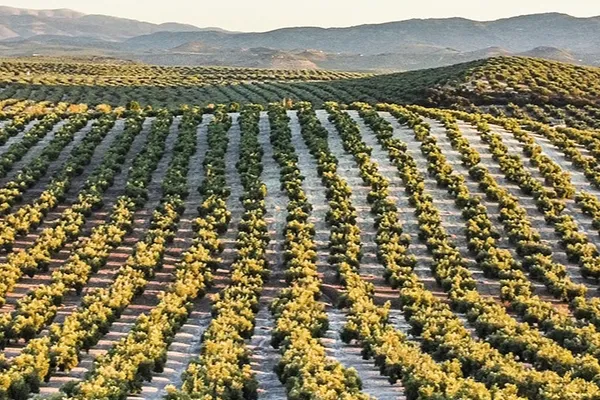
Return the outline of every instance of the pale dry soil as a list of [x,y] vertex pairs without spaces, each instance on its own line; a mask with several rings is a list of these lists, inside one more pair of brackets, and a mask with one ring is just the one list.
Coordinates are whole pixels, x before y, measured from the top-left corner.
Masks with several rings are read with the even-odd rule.
[[[363,384],[363,392],[381,399],[393,399],[404,398],[402,388],[399,382],[394,385],[390,384],[386,377],[382,376],[372,360],[365,360],[361,354],[361,348],[357,343],[347,344],[341,340],[340,333],[346,321],[346,312],[338,309],[336,304],[337,298],[344,290],[340,284],[333,266],[329,265],[327,258],[329,254],[328,243],[329,227],[325,220],[325,216],[328,208],[328,203],[325,197],[325,189],[317,172],[317,165],[303,140],[299,123],[295,113],[290,113],[293,143],[299,158],[299,167],[302,174],[307,178],[304,182],[304,189],[313,208],[313,214],[311,220],[315,225],[317,233],[318,258],[318,266],[323,282],[322,290],[325,295],[323,299],[326,303],[329,322],[329,328],[322,340],[329,356],[334,358],[347,368],[355,368]],[[364,220],[365,216],[369,214],[369,209],[358,210],[363,220],[362,229],[369,225]],[[339,173],[344,169],[340,164]],[[373,268],[380,268],[374,264]],[[368,273],[375,273],[372,269]]]

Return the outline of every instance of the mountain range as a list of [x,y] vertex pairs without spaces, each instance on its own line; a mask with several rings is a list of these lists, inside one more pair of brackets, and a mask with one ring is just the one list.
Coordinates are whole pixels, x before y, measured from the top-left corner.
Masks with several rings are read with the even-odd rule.
[[221,65],[278,68],[318,68],[375,71],[398,71],[435,67],[502,55],[523,55],[589,65],[600,65],[600,17],[579,18],[557,13],[528,15],[486,22],[475,21],[462,18],[420,19],[338,28],[295,27],[263,32],[231,32],[216,28],[204,28],[178,23],[157,24],[101,15],[88,15],[67,9],[51,10],[29,10],[0,6],[0,56],[24,56],[39,55],[62,56],[105,56],[157,64],[176,65]]

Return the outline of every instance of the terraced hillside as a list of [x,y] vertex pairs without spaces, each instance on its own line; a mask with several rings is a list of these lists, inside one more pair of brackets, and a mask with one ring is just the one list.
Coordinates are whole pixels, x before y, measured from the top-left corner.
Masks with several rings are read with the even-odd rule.
[[246,105],[234,112],[228,107],[98,111],[61,104],[4,103],[7,118],[0,129],[0,248],[0,339],[3,345],[0,367],[0,399],[51,398],[88,399],[549,399],[600,399],[600,297],[600,180],[597,154],[598,134],[495,116],[412,106],[326,103],[321,110],[304,101],[287,110],[282,104]]

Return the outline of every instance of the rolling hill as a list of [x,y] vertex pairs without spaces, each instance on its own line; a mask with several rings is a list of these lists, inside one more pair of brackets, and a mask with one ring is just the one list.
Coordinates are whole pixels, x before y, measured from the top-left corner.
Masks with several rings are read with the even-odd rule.
[[[150,66],[142,64],[115,65],[115,59],[101,58],[95,63],[79,57],[67,63],[64,59],[33,58],[0,61],[0,84],[3,98],[63,101],[78,103],[122,105],[137,97],[141,104],[173,108],[184,102],[202,104],[238,102],[267,104],[285,99],[309,101],[319,106],[330,99],[346,103],[362,101],[374,104],[380,102],[411,104],[470,110],[492,106],[579,108],[600,106],[600,68],[575,66],[571,64],[526,57],[500,56],[437,68],[375,75],[308,69],[301,59],[289,58],[286,53],[261,48],[248,51],[246,59],[258,62],[264,57],[281,66],[280,70],[265,68],[259,69],[210,67],[176,67]],[[302,56],[314,63],[322,62],[326,55],[318,52],[304,52]],[[188,48],[181,50],[196,51],[200,48]]]
[[426,105],[448,106],[459,105],[505,105],[511,103],[522,105],[529,104],[551,104],[561,107],[569,104],[577,106],[594,105],[600,104],[600,68],[578,66],[560,62],[524,57],[511,57],[501,56],[488,59],[458,64],[452,66],[393,74],[380,75],[352,80],[336,81],[332,85],[367,93],[380,101],[398,103],[416,103]]

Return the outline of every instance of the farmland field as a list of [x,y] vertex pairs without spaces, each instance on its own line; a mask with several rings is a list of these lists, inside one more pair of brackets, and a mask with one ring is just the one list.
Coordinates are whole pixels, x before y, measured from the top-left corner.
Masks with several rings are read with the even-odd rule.
[[[405,75],[376,76],[322,71],[285,71],[41,63],[0,62],[0,338],[0,399],[383,399],[600,399],[600,126],[594,93],[562,90],[572,80],[595,82],[597,70],[556,68],[547,62],[502,59],[412,75],[413,93]],[[536,87],[507,89],[511,76],[535,68]],[[559,76],[563,78],[541,88],[546,76]]]

